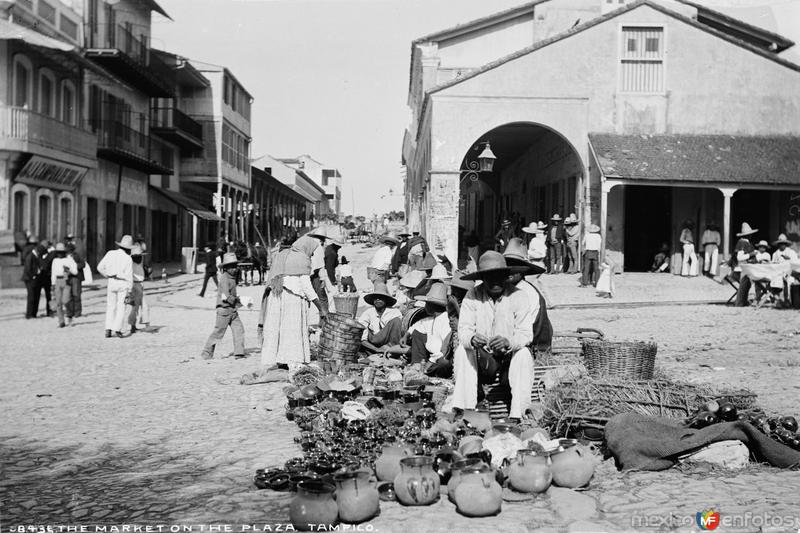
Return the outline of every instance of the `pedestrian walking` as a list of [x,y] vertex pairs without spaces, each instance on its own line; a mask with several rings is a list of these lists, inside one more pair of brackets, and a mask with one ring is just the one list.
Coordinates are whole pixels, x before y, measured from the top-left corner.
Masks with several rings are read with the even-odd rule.
[[149,269],[144,263],[143,257],[145,254],[139,244],[135,244],[131,250],[132,272],[133,286],[127,298],[128,312],[128,322],[130,326],[130,334],[136,333],[137,316],[141,315],[141,322],[145,323],[149,323],[149,310],[145,307],[143,283],[149,276]]
[[599,255],[602,244],[602,238],[600,234],[600,227],[595,224],[591,224],[588,229],[588,233],[584,236],[583,243],[582,276],[581,281],[581,287],[586,287],[590,284],[596,287],[599,273],[598,265]]
[[216,311],[216,318],[214,328],[209,336],[201,355],[202,359],[213,359],[216,346],[222,339],[229,326],[232,331],[235,357],[240,358],[245,356],[244,343],[244,328],[238,313],[238,309],[241,305],[236,288],[238,273],[238,261],[235,253],[229,252],[224,254],[221,265],[222,273],[219,278]]
[[575,274],[579,272],[578,249],[579,247],[580,233],[579,221],[573,212],[566,218],[564,226],[565,226],[566,256],[565,260],[568,274]]
[[78,266],[72,257],[67,255],[67,250],[64,244],[59,241],[54,248],[54,257],[51,266],[51,277],[50,281],[53,289],[55,309],[57,315],[59,328],[65,327],[65,313],[68,321],[68,325],[73,326],[73,319],[72,308],[68,306],[71,299],[71,287],[69,281],[69,276],[77,276],[78,272]]
[[130,255],[134,245],[131,235],[124,235],[120,241],[116,243],[117,249],[108,251],[98,264],[97,269],[99,273],[108,279],[105,326],[105,337],[110,338],[112,334],[120,338],[124,337],[121,331],[125,318],[126,298],[133,285],[132,261]]
[[27,250],[23,249],[23,270],[22,281],[25,283],[27,295],[26,313],[25,319],[33,319],[37,317],[41,291],[38,279],[41,274],[42,260],[41,251],[35,236],[28,237],[28,245],[31,246]]
[[82,314],[82,284],[85,279],[84,270],[86,268],[85,251],[80,243],[73,234],[67,234],[67,240],[66,247],[68,255],[75,261],[78,271],[77,275],[70,275],[68,279],[68,283],[70,287],[70,299],[68,307],[69,312],[73,318],[79,318]]
[[682,245],[683,256],[681,272],[681,276],[698,276],[698,259],[695,250],[694,238],[693,234],[694,224],[691,220],[685,220],[679,240]]
[[705,274],[713,277],[718,274],[719,262],[719,247],[721,243],[721,236],[719,230],[714,221],[709,220],[705,230],[702,235],[700,244],[704,253],[704,259],[703,270]]
[[52,262],[54,258],[54,247],[50,241],[44,240],[40,244],[39,250],[42,258],[41,263],[41,274],[37,279],[37,291],[44,291],[45,297],[45,302],[46,316],[50,317],[56,314],[52,300],[51,283],[51,272]]
[[340,263],[337,269],[337,276],[339,280],[339,284],[342,288],[342,292],[347,292],[354,293],[358,291],[354,283],[352,271],[352,267],[349,263],[347,257],[341,256]]
[[212,245],[209,245],[204,248],[205,258],[205,267],[204,278],[201,290],[198,295],[203,298],[207,287],[209,279],[213,280],[217,289],[219,286],[217,275],[217,259],[219,255],[217,249],[212,249]]

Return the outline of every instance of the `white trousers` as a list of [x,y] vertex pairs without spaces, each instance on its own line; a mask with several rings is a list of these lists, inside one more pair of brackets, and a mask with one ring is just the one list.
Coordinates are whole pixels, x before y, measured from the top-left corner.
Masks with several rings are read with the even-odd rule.
[[[453,407],[461,409],[474,409],[477,403],[478,377],[475,351],[459,345],[456,349],[454,356],[454,390]],[[527,347],[521,349],[514,353],[510,362],[509,379],[511,390],[511,401],[509,417],[514,418],[521,418],[530,403],[533,375],[534,361],[530,351]]]
[[105,329],[114,332],[121,332],[126,314],[125,298],[128,292],[128,285],[123,281],[109,278],[108,283]]
[[717,244],[705,244],[704,263],[704,271],[709,273],[715,276],[718,274],[718,268],[719,250]]
[[693,243],[687,243],[683,245],[683,260],[681,274],[683,276],[698,276],[698,260]]

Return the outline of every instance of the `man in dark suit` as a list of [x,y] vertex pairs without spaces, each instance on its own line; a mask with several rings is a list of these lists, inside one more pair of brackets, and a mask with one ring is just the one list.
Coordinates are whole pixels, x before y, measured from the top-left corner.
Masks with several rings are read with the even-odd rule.
[[23,272],[22,281],[25,283],[27,292],[27,301],[25,319],[31,319],[37,317],[41,289],[40,280],[42,276],[42,246],[35,246],[32,250],[25,255],[23,261]]

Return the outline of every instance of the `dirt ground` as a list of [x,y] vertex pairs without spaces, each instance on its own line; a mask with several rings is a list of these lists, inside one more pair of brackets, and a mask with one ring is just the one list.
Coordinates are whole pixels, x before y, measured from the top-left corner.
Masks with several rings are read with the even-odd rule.
[[[230,357],[232,342],[226,336],[214,360],[202,361],[200,351],[213,323],[214,290],[204,299],[197,297],[201,276],[188,275],[146,286],[153,317],[148,330],[125,339],[103,339],[104,290],[85,293],[85,315],[72,328],[58,329],[54,319],[23,320],[24,302],[18,293],[0,294],[0,374],[4,381],[0,393],[0,526],[55,524],[230,524],[237,533],[287,522],[291,494],[256,490],[251,481],[254,469],[281,464],[301,451],[294,441],[298,428],[284,417],[283,383],[238,386],[238,376],[258,368],[255,311],[242,310],[249,356],[239,361]],[[670,376],[691,381],[750,388],[768,412],[800,416],[800,312],[730,307],[702,302],[725,300],[731,291],[707,279],[683,279],[668,275],[618,275],[618,296],[612,301],[596,299],[590,290],[578,288],[575,277],[547,275],[543,280],[557,307],[549,312],[557,332],[595,326],[611,338],[657,341],[657,365]],[[427,508],[410,508],[383,502],[380,516],[368,523],[372,531],[557,531],[695,530],[694,513],[709,507],[718,508],[724,517],[748,517],[719,530],[729,531],[797,531],[800,527],[800,473],[767,468],[749,468],[744,473],[664,471],[618,473],[610,460],[600,466],[587,492],[554,490],[530,503],[505,503],[500,516],[472,520],[458,514],[446,498]],[[373,250],[347,247],[342,251],[353,263],[359,289],[368,289],[363,270]],[[241,293],[259,300],[262,287],[242,287]],[[683,305],[660,305],[675,300],[695,302]]]

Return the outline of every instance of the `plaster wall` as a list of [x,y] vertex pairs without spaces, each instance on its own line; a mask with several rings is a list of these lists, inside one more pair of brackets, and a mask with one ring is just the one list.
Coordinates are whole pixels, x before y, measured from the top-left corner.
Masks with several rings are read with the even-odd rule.
[[444,69],[470,67],[478,67],[532,44],[533,40],[533,13],[527,13],[513,19],[470,33],[439,42],[438,47],[440,63],[440,68]]

